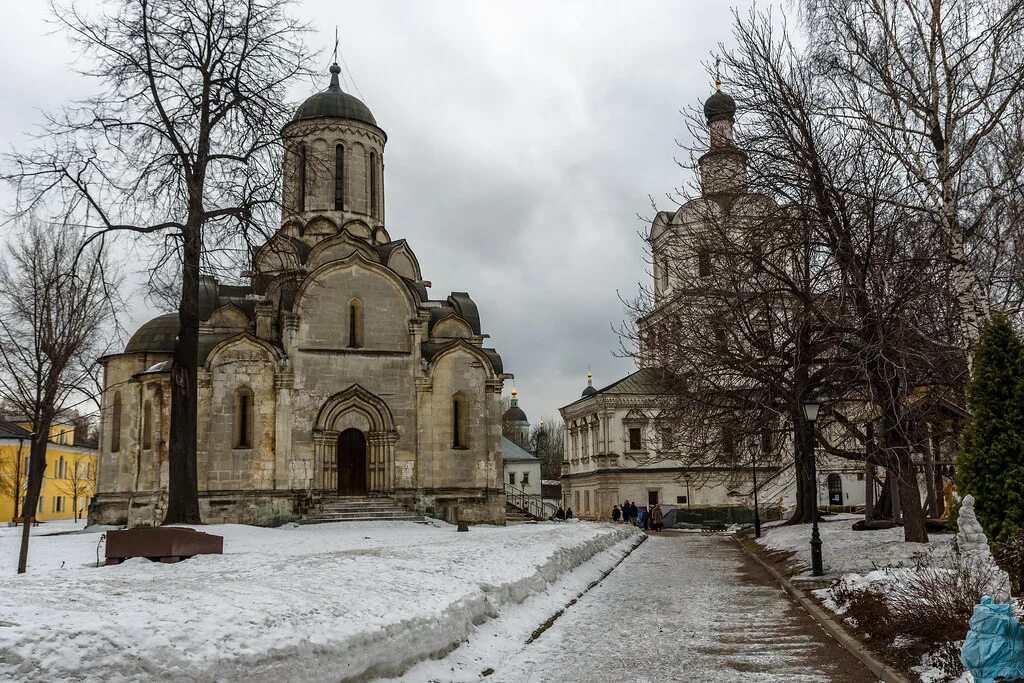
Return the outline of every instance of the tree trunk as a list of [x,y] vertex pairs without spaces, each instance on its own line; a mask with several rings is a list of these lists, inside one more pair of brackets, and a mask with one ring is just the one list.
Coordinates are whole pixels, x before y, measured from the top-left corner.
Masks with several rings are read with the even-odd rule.
[[[198,311],[200,288],[201,229],[199,218],[190,218],[183,233],[184,244],[182,293],[179,308],[179,332],[174,349],[172,372],[170,429],[168,445],[168,504],[163,524],[201,524],[198,499],[197,460],[197,375],[199,320]],[[189,212],[194,216],[199,216],[197,212]]]
[[864,474],[865,482],[865,521],[872,521],[875,517],[874,478],[875,471],[873,465],[866,461]]
[[908,542],[926,543],[928,539],[924,513],[919,492],[914,466],[910,459],[910,453],[909,449],[901,454],[896,463],[897,479],[901,509],[903,514],[904,540]]
[[37,426],[31,442],[27,491],[22,506],[23,528],[19,554],[17,574],[22,574],[26,572],[30,534],[32,524],[28,521],[38,513],[38,504],[41,488],[46,467],[46,457],[50,420],[45,420]]
[[811,453],[810,433],[804,421],[795,417],[792,421],[794,427],[793,431],[796,504],[794,512],[786,524],[808,524],[812,522],[813,506],[815,499],[815,485],[811,480],[810,461]]

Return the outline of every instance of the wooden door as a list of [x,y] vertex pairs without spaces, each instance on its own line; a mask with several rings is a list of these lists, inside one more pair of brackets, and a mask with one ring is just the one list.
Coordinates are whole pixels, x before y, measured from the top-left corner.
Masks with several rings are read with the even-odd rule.
[[337,451],[338,493],[342,495],[363,495],[367,493],[366,439],[359,429],[348,429],[339,434]]

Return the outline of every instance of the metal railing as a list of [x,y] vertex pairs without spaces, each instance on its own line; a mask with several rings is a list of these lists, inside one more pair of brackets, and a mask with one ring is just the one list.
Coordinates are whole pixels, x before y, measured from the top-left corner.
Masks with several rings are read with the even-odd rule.
[[539,519],[549,519],[554,516],[557,508],[554,504],[544,501],[541,496],[528,493],[523,489],[507,483],[504,486],[507,502],[519,509]]

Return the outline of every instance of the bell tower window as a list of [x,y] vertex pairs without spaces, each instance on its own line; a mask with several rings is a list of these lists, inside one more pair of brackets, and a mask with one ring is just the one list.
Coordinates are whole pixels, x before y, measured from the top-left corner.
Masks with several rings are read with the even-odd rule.
[[334,200],[334,208],[337,212],[343,210],[344,198],[344,160],[345,150],[342,145],[336,145]]

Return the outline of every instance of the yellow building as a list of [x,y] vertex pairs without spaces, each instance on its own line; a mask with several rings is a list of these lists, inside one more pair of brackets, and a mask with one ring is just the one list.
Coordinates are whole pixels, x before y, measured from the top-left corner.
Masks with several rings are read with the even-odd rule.
[[[74,445],[74,423],[62,417],[51,426],[47,457],[47,466],[35,518],[41,522],[56,520],[75,519],[77,510],[78,518],[84,521],[87,517],[87,507],[95,491],[97,449]],[[0,524],[10,523],[15,516],[15,499],[18,503],[17,517],[22,517],[21,508],[27,484],[30,437],[29,424],[0,420]]]

